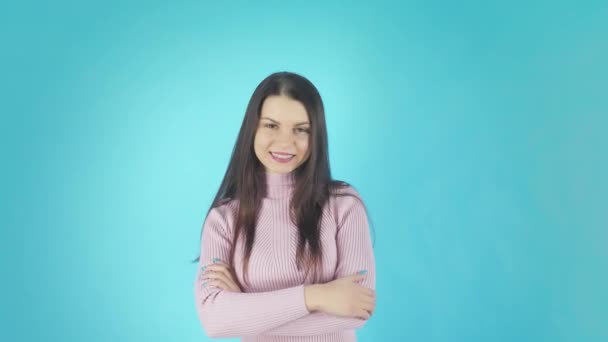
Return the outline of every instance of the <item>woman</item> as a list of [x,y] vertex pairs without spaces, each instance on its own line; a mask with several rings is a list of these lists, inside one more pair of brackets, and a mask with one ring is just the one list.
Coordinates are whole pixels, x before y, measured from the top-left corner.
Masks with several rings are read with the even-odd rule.
[[249,103],[225,176],[204,221],[201,236],[201,252],[194,290],[198,316],[209,337],[240,337],[245,341],[356,341],[355,329],[362,327],[372,314],[375,306],[375,262],[365,206],[357,191],[347,183],[332,180],[330,173],[325,116],[321,98],[313,83],[298,74],[281,72],[268,76],[256,88]]

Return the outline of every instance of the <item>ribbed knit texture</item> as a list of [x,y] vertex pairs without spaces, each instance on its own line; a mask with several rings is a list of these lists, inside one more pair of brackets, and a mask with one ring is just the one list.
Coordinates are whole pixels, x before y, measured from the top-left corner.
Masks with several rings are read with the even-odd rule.
[[[243,280],[243,237],[238,238],[233,267],[240,283],[245,287],[242,293],[231,292],[212,286],[202,286],[202,266],[212,264],[215,257],[227,264],[230,254],[237,207],[235,200],[211,210],[203,225],[200,261],[194,284],[195,303],[199,318],[208,337],[241,337],[242,342],[286,342],[297,341],[323,342],[356,341],[355,329],[362,327],[367,321],[359,318],[340,317],[320,312],[309,312],[305,304],[304,286],[313,283],[312,274],[306,275],[305,267],[298,271],[296,264],[296,254],[298,242],[298,230],[289,217],[289,203],[295,182],[292,174],[266,173],[267,185],[267,196],[263,200],[256,231],[255,241],[249,263],[247,287]],[[367,270],[367,274],[361,285],[375,290],[375,261],[369,231],[368,219],[360,196],[351,186],[341,191],[357,196],[332,196],[325,206],[321,221],[321,242],[323,253],[323,265],[320,284],[342,277],[352,275],[362,270]]]

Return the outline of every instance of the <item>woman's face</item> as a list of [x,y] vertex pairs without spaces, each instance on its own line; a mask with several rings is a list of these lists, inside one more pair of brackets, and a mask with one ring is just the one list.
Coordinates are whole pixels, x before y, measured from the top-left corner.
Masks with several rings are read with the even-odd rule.
[[310,124],[307,112],[303,104],[286,96],[267,96],[262,105],[259,122],[254,141],[254,150],[259,161],[264,165],[267,172],[274,173],[290,173],[307,160],[310,155],[309,146]]

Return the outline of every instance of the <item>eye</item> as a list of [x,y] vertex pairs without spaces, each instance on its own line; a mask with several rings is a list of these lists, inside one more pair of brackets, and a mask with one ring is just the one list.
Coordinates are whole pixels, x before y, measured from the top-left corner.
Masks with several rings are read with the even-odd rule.
[[306,134],[310,133],[310,129],[306,128],[298,128],[295,130],[299,133],[306,133]]
[[268,123],[264,125],[264,127],[268,128],[272,128],[271,129],[275,127],[277,125],[270,123]]

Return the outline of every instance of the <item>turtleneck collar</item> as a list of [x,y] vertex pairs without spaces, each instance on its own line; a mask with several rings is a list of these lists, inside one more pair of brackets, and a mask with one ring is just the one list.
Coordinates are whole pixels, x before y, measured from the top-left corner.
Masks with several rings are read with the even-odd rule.
[[288,197],[292,193],[295,182],[295,175],[293,171],[289,173],[272,173],[265,170],[267,189],[267,198],[274,198],[272,199]]

